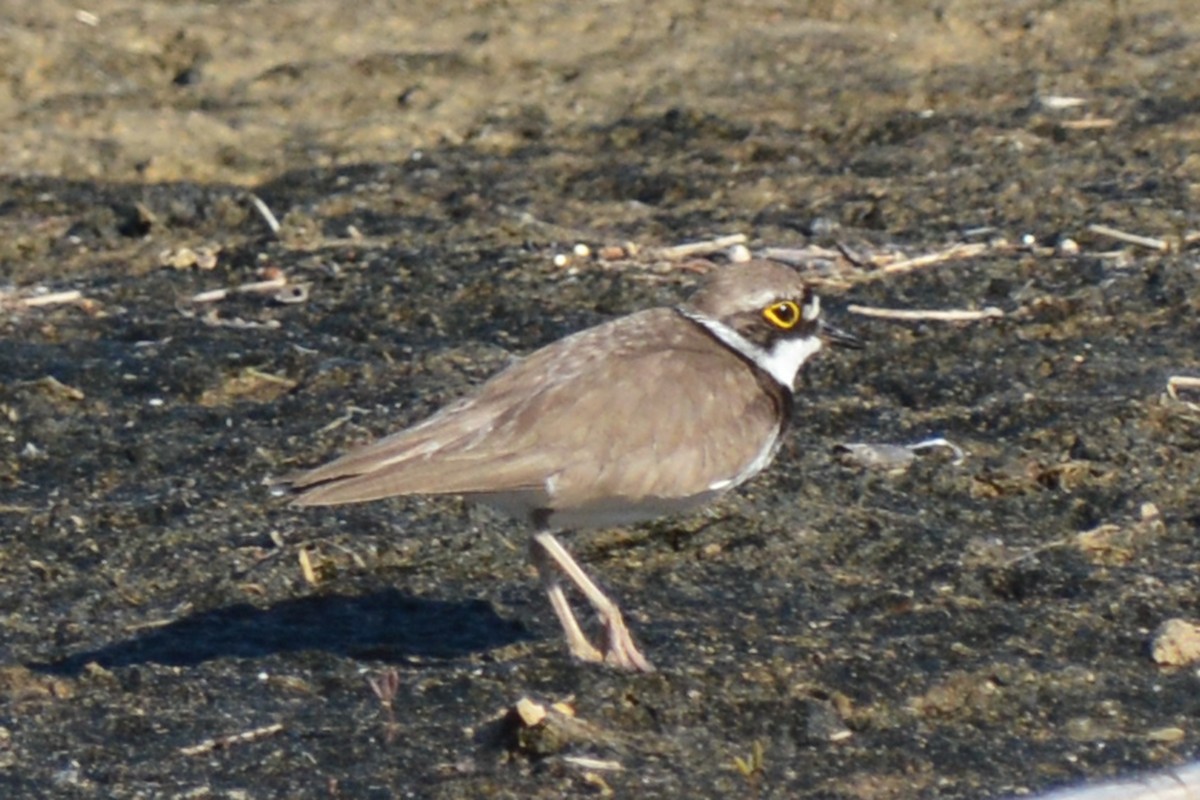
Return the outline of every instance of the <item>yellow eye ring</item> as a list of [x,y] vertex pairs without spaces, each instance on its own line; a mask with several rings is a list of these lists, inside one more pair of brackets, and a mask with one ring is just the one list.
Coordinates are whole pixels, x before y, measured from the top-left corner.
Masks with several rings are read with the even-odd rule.
[[782,330],[790,330],[800,322],[802,315],[800,307],[794,301],[782,301],[766,307],[762,312],[763,316],[769,323]]

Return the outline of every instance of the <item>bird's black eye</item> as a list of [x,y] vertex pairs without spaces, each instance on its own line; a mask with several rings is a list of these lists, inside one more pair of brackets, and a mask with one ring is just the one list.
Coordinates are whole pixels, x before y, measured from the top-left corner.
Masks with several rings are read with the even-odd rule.
[[795,302],[789,300],[775,303],[763,309],[763,316],[769,323],[781,330],[790,330],[798,324],[802,316],[800,308]]

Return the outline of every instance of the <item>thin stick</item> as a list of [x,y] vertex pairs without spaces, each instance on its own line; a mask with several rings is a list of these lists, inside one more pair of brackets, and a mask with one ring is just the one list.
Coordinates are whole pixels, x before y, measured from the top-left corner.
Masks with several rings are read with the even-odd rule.
[[22,297],[18,291],[0,291],[0,308],[35,308],[67,303],[77,302],[88,303],[79,290],[70,290],[40,294],[30,294]]
[[868,317],[912,321],[940,321],[951,322],[974,321],[984,319],[1005,317],[1005,311],[991,306],[978,310],[939,310],[917,309],[893,309],[856,305],[849,305],[847,311]]
[[1147,237],[1129,233],[1101,224],[1092,224],[1087,227],[1090,232],[1128,243],[1164,252],[1170,249],[1169,243],[1162,239]]
[[263,218],[273,235],[278,235],[281,226],[278,220],[267,205],[255,193],[249,193],[248,196],[251,203]]
[[1178,400],[1178,391],[1182,389],[1187,390],[1200,390],[1200,377],[1178,376],[1172,376],[1168,378],[1167,385],[1168,395],[1173,399]]
[[83,295],[79,290],[68,290],[23,298],[17,302],[26,307],[39,307],[64,303],[75,302],[82,299]]
[[352,420],[355,414],[368,414],[369,410],[353,406],[349,406],[344,415],[335,419],[316,432],[318,436],[323,435],[340,427],[344,424]]
[[268,279],[244,284],[234,287],[233,291],[237,293],[268,293],[284,287],[288,284],[288,279],[286,275],[281,275]]
[[1086,104],[1086,99],[1080,97],[1059,95],[1044,95],[1039,98],[1039,102],[1043,107],[1053,110],[1060,110],[1078,107]]
[[85,399],[85,393],[78,388],[63,383],[51,375],[46,375],[37,382],[51,391],[56,395],[72,400],[81,400]]
[[298,551],[299,562],[303,578],[309,586],[315,587],[319,585],[319,581],[307,548],[301,547]]
[[938,447],[944,447],[950,449],[954,455],[953,465],[960,465],[964,463],[968,454],[963,448],[944,437],[933,437],[907,446],[909,450],[913,451]]
[[580,768],[613,771],[622,771],[624,768],[620,762],[613,760],[605,760],[583,756],[571,755],[565,755],[561,760],[567,763]]
[[884,274],[888,275],[905,272],[955,259],[960,259],[974,257],[988,250],[990,245],[983,243],[958,243],[945,250],[884,265],[877,274]]
[[297,382],[283,376],[276,375],[262,371],[253,367],[248,367],[243,370],[243,374],[265,382],[274,383],[285,387],[289,389],[295,386]]
[[173,625],[179,622],[179,618],[167,618],[165,619],[151,620],[125,625],[124,628],[127,632],[137,632],[145,630],[153,630]]
[[203,303],[219,302],[224,300],[232,294],[259,293],[267,293],[281,289],[288,285],[288,280],[285,275],[281,275],[267,280],[248,283],[233,287],[210,290],[198,293],[190,298],[190,302],[198,304]]
[[180,748],[179,752],[183,755],[200,755],[237,744],[252,742],[275,734],[283,730],[284,726],[280,722],[240,733],[211,738],[192,746]]
[[713,253],[738,244],[744,244],[749,238],[744,234],[734,234],[705,241],[689,243],[658,249],[657,254],[668,260],[680,260],[700,255]]
[[1110,118],[1088,118],[1090,119],[1070,120],[1061,121],[1058,124],[1061,128],[1071,130],[1079,130],[1102,129],[1113,127],[1117,124],[1117,120]]

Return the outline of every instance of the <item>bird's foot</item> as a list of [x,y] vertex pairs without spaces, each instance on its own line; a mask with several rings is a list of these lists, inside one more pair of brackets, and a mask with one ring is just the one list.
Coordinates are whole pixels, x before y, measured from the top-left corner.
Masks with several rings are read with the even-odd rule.
[[607,640],[604,652],[597,648],[579,631],[577,636],[567,635],[567,644],[569,652],[574,659],[581,662],[602,664],[619,669],[632,672],[651,672],[656,671],[653,666],[638,649],[618,611],[615,616],[608,618],[605,622]]
[[609,615],[605,621],[608,641],[604,661],[609,665],[623,670],[648,673],[656,670],[637,647],[618,610],[615,614]]
[[583,637],[576,639],[568,638],[568,648],[572,657],[579,661],[589,663],[604,663],[606,659],[604,654]]

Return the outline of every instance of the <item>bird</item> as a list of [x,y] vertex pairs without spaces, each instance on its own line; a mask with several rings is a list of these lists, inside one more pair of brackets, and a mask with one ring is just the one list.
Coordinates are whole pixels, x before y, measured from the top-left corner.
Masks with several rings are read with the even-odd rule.
[[[415,495],[456,495],[491,506],[530,526],[529,554],[574,658],[630,671],[651,672],[655,668],[635,643],[620,609],[561,544],[555,533],[628,525],[698,508],[756,476],[775,458],[796,407],[796,380],[802,366],[826,344],[861,347],[860,340],[823,320],[819,297],[796,269],[775,261],[753,260],[711,268],[701,286],[681,304],[637,311],[560,338],[505,368],[470,394],[416,424],[352,450],[325,464],[276,479],[276,493],[291,494],[293,506],[328,506]],[[603,626],[605,640],[598,647],[585,634],[567,597],[564,581],[583,595]]]

